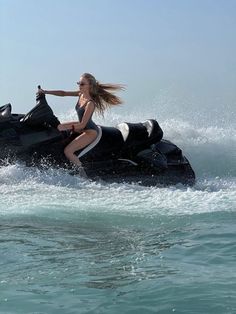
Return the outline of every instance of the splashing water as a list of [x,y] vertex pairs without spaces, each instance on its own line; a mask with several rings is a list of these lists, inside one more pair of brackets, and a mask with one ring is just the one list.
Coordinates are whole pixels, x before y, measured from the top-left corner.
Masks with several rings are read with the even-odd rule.
[[[196,171],[197,183],[191,188],[180,185],[167,187],[145,187],[133,184],[106,184],[102,182],[94,182],[74,176],[70,176],[66,170],[28,168],[22,164],[8,165],[0,168],[0,248],[1,260],[0,283],[0,308],[2,313],[35,313],[39,311],[43,313],[78,313],[78,307],[81,313],[166,313],[174,312],[179,313],[233,313],[236,305],[235,244],[236,190],[235,149],[236,135],[234,127],[225,128],[214,126],[193,126],[188,120],[178,119],[167,119],[162,117],[159,122],[164,131],[164,138],[172,141],[180,147]],[[105,125],[113,125],[124,121],[120,115],[109,113],[104,120],[97,118],[98,123]],[[126,121],[137,122],[153,117],[130,114]],[[75,117],[72,111],[59,117],[62,120]]]

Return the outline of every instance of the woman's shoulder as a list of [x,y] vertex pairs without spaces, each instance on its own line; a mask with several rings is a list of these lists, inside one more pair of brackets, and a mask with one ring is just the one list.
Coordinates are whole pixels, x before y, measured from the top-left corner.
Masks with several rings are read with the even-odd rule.
[[94,100],[92,99],[90,99],[86,101],[82,100],[84,99],[79,99],[77,103],[77,107],[81,109],[91,108],[91,109],[96,107],[96,104]]
[[95,108],[96,106],[96,104],[94,100],[92,99],[89,100],[85,102],[87,103],[84,104],[84,107],[88,108],[86,107]]

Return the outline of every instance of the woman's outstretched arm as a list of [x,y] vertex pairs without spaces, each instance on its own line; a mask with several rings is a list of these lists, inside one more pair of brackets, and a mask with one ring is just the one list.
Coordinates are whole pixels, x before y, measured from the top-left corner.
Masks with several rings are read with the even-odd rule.
[[73,96],[78,97],[79,95],[79,91],[71,91],[55,90],[47,90],[39,89],[38,92],[40,93],[52,95],[57,96],[63,96],[61,97],[68,96]]

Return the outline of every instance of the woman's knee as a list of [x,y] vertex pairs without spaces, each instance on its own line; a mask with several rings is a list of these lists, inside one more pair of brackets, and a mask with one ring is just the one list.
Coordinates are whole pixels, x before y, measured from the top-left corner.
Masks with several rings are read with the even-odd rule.
[[64,155],[65,153],[66,157],[69,157],[73,155],[74,154],[74,150],[73,152],[67,145],[64,150]]

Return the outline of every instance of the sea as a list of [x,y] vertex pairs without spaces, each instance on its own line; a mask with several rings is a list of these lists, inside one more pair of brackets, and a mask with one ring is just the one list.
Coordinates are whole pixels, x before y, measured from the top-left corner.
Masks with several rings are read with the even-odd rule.
[[[199,116],[196,111],[191,117],[183,107],[176,109],[172,103],[172,111],[162,112],[155,101],[149,106],[130,111],[124,119],[124,108],[109,111],[104,118],[98,118],[98,122],[105,125],[114,125],[122,121],[138,122],[148,118],[157,118],[164,131],[164,137],[178,145],[189,160],[196,174],[196,184],[191,187],[181,185],[144,187],[136,184],[94,182],[77,176],[72,176],[62,169],[42,169],[27,167],[23,163],[9,164],[0,168],[0,314],[7,314],[135,314],[169,313],[190,314],[200,313],[229,314],[236,313],[236,126],[232,111],[226,111],[228,115],[223,118],[218,112],[208,111]],[[74,111],[69,111],[61,114],[60,118],[65,120],[74,115]]]

